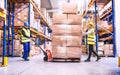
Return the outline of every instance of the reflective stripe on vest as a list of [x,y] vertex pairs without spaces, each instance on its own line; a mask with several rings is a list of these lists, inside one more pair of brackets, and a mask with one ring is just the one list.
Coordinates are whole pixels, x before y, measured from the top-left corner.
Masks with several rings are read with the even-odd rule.
[[90,34],[88,34],[87,41],[88,44],[95,44],[95,36],[94,29],[92,29],[92,33]]
[[[22,34],[21,40],[22,38],[21,42],[30,42],[30,39],[26,37]],[[24,31],[26,35],[30,37],[30,31],[25,29],[26,28],[21,29]]]

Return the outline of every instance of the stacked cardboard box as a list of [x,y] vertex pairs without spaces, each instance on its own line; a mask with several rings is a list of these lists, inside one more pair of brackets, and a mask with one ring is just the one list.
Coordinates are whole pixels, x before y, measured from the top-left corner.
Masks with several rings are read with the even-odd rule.
[[[28,5],[27,4],[20,4],[21,6],[18,5],[18,4],[15,5],[15,7],[18,7],[18,8],[15,8],[15,19],[14,19],[14,24],[15,26],[24,26],[24,23],[23,22],[28,22]],[[18,6],[19,6],[19,7]]]
[[113,44],[105,44],[104,47],[104,52],[105,56],[113,56]]
[[98,54],[100,55],[104,55],[104,42],[98,42]]
[[77,5],[75,4],[66,3],[64,4],[63,5],[62,10],[63,14],[59,14],[55,13],[53,15],[53,24],[52,28],[53,32],[52,41],[52,57],[55,58],[80,58],[81,56],[81,52],[82,40],[81,33],[82,29],[81,28],[82,18],[80,14],[77,14]]

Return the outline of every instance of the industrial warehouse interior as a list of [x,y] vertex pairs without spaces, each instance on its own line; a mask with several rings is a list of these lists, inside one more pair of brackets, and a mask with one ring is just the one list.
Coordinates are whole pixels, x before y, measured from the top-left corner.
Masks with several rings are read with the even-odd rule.
[[120,6],[120,0],[0,0],[0,75],[120,75],[120,45],[119,47],[120,41],[120,10],[119,12]]

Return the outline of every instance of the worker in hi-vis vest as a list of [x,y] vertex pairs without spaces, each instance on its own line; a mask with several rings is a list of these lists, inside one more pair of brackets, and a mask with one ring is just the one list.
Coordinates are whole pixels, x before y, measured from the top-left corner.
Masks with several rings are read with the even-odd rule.
[[30,31],[28,26],[29,26],[28,22],[24,22],[24,26],[26,27],[22,28],[21,33],[22,33],[21,37],[21,41],[23,45],[24,50],[23,57],[22,57],[25,61],[29,61],[28,57],[30,52]]
[[88,58],[84,61],[86,62],[90,62],[91,57],[92,53],[92,52],[97,56],[97,60],[96,60],[97,62],[100,58],[96,52],[94,51],[94,47],[93,47],[95,43],[95,34],[94,30],[95,32],[94,28],[94,24],[91,22],[90,21],[87,25],[87,29],[88,31],[87,32],[83,32],[83,35],[87,35],[87,43],[89,47],[89,53]]

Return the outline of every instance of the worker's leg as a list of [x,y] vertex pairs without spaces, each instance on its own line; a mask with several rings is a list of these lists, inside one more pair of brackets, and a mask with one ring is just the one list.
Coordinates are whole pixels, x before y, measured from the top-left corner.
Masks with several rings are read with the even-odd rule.
[[28,56],[29,58],[30,50],[30,42],[28,42]]
[[92,52],[98,57],[99,57],[97,53],[92,49]]
[[92,48],[93,50],[92,45],[89,45],[89,53],[88,60],[90,60],[92,53]]
[[[92,52],[97,56],[97,60],[96,60],[97,62],[100,58],[100,56],[96,53],[98,52],[95,52],[92,48]],[[92,47],[93,47],[93,46],[92,45]]]
[[26,61],[27,57],[27,43],[25,41],[23,44],[24,48],[24,52],[23,57]]
[[89,54],[87,60],[84,61],[86,62],[90,61],[90,60],[92,53],[92,49],[91,51],[92,47],[93,46],[89,45]]
[[25,42],[24,45],[24,60],[28,61],[29,60],[28,57],[28,42]]

